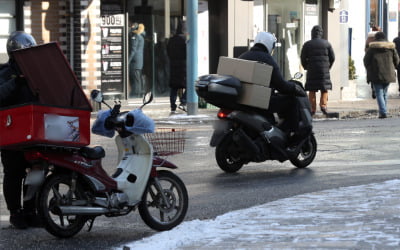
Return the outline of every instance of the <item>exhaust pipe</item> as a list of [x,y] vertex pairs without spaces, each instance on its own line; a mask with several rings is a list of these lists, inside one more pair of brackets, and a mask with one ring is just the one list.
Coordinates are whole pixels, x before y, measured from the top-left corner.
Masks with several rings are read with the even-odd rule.
[[61,214],[64,215],[101,215],[107,213],[113,212],[117,212],[119,210],[117,209],[111,209],[99,207],[91,207],[73,206],[59,206],[58,209],[59,209]]

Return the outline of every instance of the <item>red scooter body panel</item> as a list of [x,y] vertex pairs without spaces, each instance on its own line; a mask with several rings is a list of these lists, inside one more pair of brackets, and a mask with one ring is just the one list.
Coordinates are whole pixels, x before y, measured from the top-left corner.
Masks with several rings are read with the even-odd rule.
[[153,167],[163,167],[172,169],[176,169],[177,167],[176,165],[162,158],[155,156],[153,158]]
[[101,159],[94,160],[85,158],[77,153],[64,152],[48,151],[40,151],[41,155],[50,163],[54,164],[56,166],[61,166],[63,167],[79,173],[83,175],[93,177],[99,181],[105,186],[105,190],[98,190],[104,192],[113,190],[117,190],[117,184],[115,180],[110,177],[106,171],[102,168],[101,163]]

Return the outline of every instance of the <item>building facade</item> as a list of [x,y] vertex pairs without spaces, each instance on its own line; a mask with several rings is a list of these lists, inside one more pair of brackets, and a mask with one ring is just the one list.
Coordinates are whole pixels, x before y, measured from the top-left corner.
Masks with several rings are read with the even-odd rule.
[[[134,23],[142,24],[144,28],[143,70],[143,90],[151,90],[158,96],[168,96],[169,67],[166,47],[168,40],[175,32],[178,22],[186,20],[187,0],[52,0],[43,1],[11,0],[1,0],[0,5],[0,64],[7,61],[5,42],[11,31],[22,29],[32,34],[39,43],[57,41],[60,45],[82,85],[85,91],[100,87],[106,94],[123,99],[129,99],[128,94],[131,80],[129,76],[130,68],[129,58],[132,34],[131,27]],[[198,74],[216,73],[219,56],[235,57],[250,47],[257,32],[265,30],[275,33],[278,39],[278,45],[273,55],[281,67],[284,76],[289,79],[296,71],[303,72],[299,58],[302,44],[310,38],[310,29],[318,23],[325,29],[325,38],[330,41],[336,54],[336,61],[331,71],[334,88],[330,96],[331,100],[349,98],[349,92],[354,92],[356,97],[364,97],[357,92],[365,82],[365,71],[362,64],[364,42],[371,25],[376,24],[382,27],[390,41],[397,35],[398,25],[399,0],[362,0],[358,1],[340,0],[257,0],[250,1],[236,0],[193,1],[198,3],[198,23],[197,32],[199,40],[198,53]],[[349,55],[354,61],[358,78],[349,82],[348,71]],[[352,87],[353,81],[358,86]],[[189,40],[190,34],[186,33]]]

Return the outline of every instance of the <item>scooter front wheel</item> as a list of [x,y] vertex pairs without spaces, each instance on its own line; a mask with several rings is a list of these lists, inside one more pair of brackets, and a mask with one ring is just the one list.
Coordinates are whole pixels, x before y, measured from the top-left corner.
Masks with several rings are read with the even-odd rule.
[[50,176],[44,185],[40,193],[38,207],[38,211],[46,230],[54,236],[62,238],[68,238],[73,236],[79,232],[85,224],[87,217],[80,215],[63,215],[58,207],[62,205],[65,206],[71,205],[74,201],[82,199],[84,195],[84,192],[79,183],[76,183],[75,190],[72,190],[72,180],[71,176],[54,174],[55,175]]
[[142,201],[139,207],[139,213],[144,222],[153,229],[160,231],[169,230],[180,224],[184,220],[188,207],[188,194],[185,186],[181,179],[170,171],[162,170],[157,171],[157,178],[150,178],[145,191],[142,197]]

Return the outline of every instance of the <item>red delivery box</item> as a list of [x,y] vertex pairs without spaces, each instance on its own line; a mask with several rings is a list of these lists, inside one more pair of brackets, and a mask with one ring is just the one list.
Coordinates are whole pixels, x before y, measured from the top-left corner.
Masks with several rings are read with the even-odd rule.
[[92,108],[77,79],[68,62],[57,43],[49,43],[25,49],[14,51],[13,55],[32,92],[36,97],[38,101],[34,103],[29,103],[0,109],[0,148],[17,148],[27,145],[43,144],[78,147],[90,144],[90,115]]
[[78,109],[65,108],[36,104],[16,106],[12,108],[0,110],[1,133],[0,136],[0,146],[3,148],[21,147],[21,146],[42,144],[51,145],[76,146],[82,146],[90,144],[90,111]]

